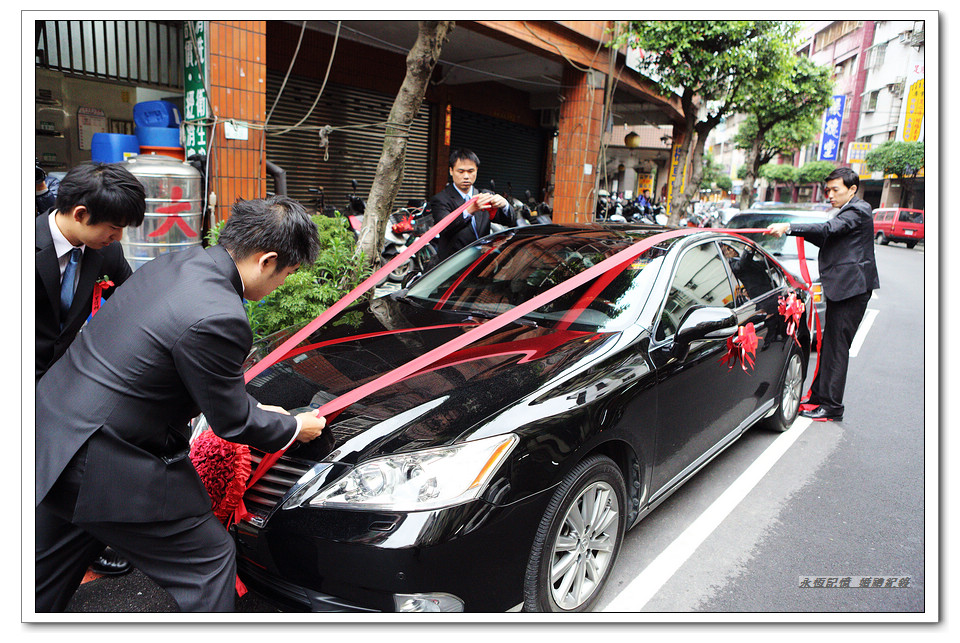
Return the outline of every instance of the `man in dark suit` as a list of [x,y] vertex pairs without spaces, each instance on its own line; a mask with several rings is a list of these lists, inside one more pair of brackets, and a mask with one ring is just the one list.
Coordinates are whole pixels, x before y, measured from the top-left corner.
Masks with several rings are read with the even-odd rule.
[[515,215],[504,197],[493,193],[479,192],[474,188],[479,166],[479,160],[475,153],[467,149],[462,148],[452,150],[449,159],[449,170],[451,181],[442,191],[432,197],[427,205],[435,223],[438,222],[462,205],[466,201],[479,194],[478,201],[465,210],[461,218],[447,226],[438,236],[438,259],[444,259],[477,239],[490,233],[491,216],[487,208],[497,208],[492,221],[510,227],[516,225]]
[[[142,225],[145,211],[145,192],[141,183],[122,165],[85,163],[70,170],[58,187],[54,204],[35,219],[36,242],[35,373],[37,383],[50,366],[63,355],[91,313],[95,282],[105,275],[114,286],[104,291],[103,298],[108,298],[133,273],[118,242],[125,227]],[[92,565],[93,572],[109,575],[122,574],[130,570],[130,563],[108,548]]]
[[306,442],[319,436],[325,421],[308,411],[295,417],[276,407],[261,407],[246,391],[241,368],[253,341],[242,299],[261,300],[302,264],[314,262],[319,248],[317,228],[299,203],[281,196],[236,203],[216,245],[205,249],[199,246],[158,257],[137,270],[94,317],[59,361],[41,378],[36,392],[36,611],[63,611],[81,580],[87,564],[103,544],[113,547],[170,594],[183,611],[230,611],[234,608],[236,563],[233,540],[211,511],[212,503],[189,457],[190,419],[202,411],[218,437],[273,453],[298,440]]
[[858,174],[849,168],[837,168],[825,180],[825,190],[830,203],[840,211],[826,222],[803,224],[779,223],[769,226],[768,234],[801,236],[820,248],[818,258],[820,278],[827,303],[818,373],[812,385],[809,403],[816,406],[800,414],[819,421],[841,421],[844,412],[843,397],[849,360],[849,349],[874,290],[880,286],[874,251],[872,210],[869,204],[856,196],[859,184]]

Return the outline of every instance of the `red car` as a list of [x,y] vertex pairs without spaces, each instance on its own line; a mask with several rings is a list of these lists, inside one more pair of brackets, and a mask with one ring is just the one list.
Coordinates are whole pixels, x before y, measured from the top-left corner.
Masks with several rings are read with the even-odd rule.
[[887,245],[890,241],[903,242],[909,248],[913,248],[916,244],[924,239],[924,210],[900,208],[881,208],[874,210],[874,233],[877,244]]

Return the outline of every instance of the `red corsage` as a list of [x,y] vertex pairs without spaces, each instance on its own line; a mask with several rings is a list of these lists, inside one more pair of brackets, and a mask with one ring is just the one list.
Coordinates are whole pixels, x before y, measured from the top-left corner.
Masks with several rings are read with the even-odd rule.
[[787,323],[786,331],[788,335],[793,337],[799,347],[799,341],[797,335],[797,330],[805,309],[804,303],[797,297],[795,293],[791,292],[787,298],[780,297],[778,308],[780,314],[783,315]]
[[94,283],[92,299],[92,307],[91,316],[97,313],[101,306],[102,302],[102,293],[106,290],[114,286],[113,282],[109,280],[108,276],[104,275]]
[[721,363],[730,362],[729,368],[733,368],[734,364],[739,361],[744,371],[747,372],[747,365],[752,369],[754,365],[754,358],[758,342],[753,323],[749,323],[744,326],[738,328],[737,334],[727,339],[727,354],[721,359]]
[[249,448],[245,445],[228,442],[217,436],[208,428],[196,438],[191,447],[190,458],[211,499],[214,515],[222,522],[232,515],[241,502],[251,471]]

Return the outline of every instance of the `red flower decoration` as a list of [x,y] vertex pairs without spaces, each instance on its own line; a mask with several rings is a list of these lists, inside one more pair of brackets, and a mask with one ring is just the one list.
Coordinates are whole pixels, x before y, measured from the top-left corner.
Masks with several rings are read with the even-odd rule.
[[786,331],[788,335],[793,337],[799,347],[799,341],[797,335],[797,331],[800,321],[805,310],[805,304],[798,298],[794,292],[791,292],[787,298],[779,297],[778,311],[787,320],[787,326]]
[[102,300],[102,292],[114,286],[113,282],[109,280],[108,276],[105,275],[96,281],[93,288],[91,316],[97,313],[101,306]]
[[727,354],[721,359],[721,363],[730,362],[729,368],[733,368],[734,364],[739,361],[745,373],[748,366],[752,369],[754,365],[754,357],[758,344],[758,340],[753,323],[749,323],[744,326],[738,328],[737,334],[727,339]]
[[222,522],[232,515],[241,502],[251,470],[249,447],[223,440],[207,429],[197,437],[191,447],[190,457],[199,476],[211,498],[213,513]]

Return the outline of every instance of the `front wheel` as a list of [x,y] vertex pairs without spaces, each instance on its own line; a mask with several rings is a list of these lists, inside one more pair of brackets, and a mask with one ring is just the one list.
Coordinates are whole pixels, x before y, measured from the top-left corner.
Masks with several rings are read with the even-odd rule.
[[888,245],[889,241],[883,232],[878,232],[876,236],[876,243],[880,245]]
[[789,429],[798,415],[801,398],[804,375],[800,355],[798,350],[795,346],[791,351],[783,378],[779,395],[777,407],[774,414],[762,421],[763,428],[779,432],[783,432]]
[[524,590],[524,610],[534,612],[587,612],[596,602],[617,558],[626,527],[626,491],[623,476],[614,462],[605,456],[595,455],[583,460],[567,474],[555,492],[545,512],[536,535],[525,575]]

